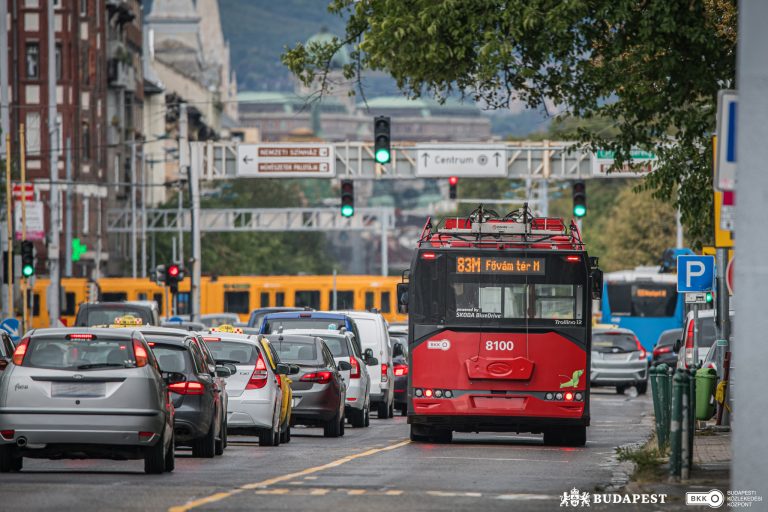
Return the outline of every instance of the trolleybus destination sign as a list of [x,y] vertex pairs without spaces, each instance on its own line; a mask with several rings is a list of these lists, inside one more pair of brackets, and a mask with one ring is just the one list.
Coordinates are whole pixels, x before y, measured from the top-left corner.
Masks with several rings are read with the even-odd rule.
[[545,263],[544,258],[506,258],[502,257],[466,256],[466,257],[456,257],[456,272],[464,274],[512,274],[545,275]]

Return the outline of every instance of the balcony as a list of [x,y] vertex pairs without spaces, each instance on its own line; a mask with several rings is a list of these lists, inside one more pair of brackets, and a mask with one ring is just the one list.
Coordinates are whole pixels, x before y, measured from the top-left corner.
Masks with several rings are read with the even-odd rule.
[[135,70],[131,65],[127,64],[122,60],[117,58],[110,58],[107,63],[107,67],[108,83],[110,87],[117,88],[122,88],[128,91],[135,92],[136,90],[136,74]]

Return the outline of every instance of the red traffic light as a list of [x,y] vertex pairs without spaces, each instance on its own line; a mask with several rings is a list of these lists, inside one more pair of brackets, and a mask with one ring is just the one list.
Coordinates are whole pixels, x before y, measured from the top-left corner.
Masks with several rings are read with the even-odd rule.
[[170,277],[176,277],[180,274],[180,269],[178,265],[170,265],[168,268],[167,272]]
[[451,176],[448,180],[450,185],[453,186],[457,185],[459,178],[455,176]]

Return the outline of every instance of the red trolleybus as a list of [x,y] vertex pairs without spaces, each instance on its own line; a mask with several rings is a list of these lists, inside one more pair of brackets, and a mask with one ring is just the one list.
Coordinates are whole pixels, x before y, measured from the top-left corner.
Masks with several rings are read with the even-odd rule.
[[453,432],[543,432],[545,445],[584,446],[589,422],[589,371],[590,365],[591,299],[599,297],[603,275],[597,267],[597,258],[589,258],[575,223],[567,228],[561,219],[533,218],[527,206],[502,217],[490,210],[478,208],[469,217],[445,219],[434,228],[428,219],[411,266],[409,282],[400,284],[398,294],[402,308],[409,311],[410,364],[408,394],[408,421],[413,441],[451,442]]

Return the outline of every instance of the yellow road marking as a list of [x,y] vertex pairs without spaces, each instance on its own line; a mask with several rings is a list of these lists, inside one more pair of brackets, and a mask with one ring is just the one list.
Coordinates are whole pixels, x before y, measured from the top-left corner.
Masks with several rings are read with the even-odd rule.
[[328,469],[332,469],[357,459],[396,449],[409,444],[411,440],[406,440],[395,444],[381,448],[373,449],[343,457],[326,464],[305,469],[301,471],[295,472],[254,483],[244,485],[238,488],[229,491],[216,493],[209,496],[192,501],[184,505],[169,507],[168,512],[185,512],[212,503],[218,502],[240,493],[244,490],[250,490],[261,489],[279,483],[314,474]]
[[257,489],[256,494],[265,495],[284,495],[289,493],[291,489],[283,488],[277,488],[275,489],[266,489],[258,490]]
[[366,490],[364,489],[352,489],[347,492],[348,495],[362,495],[366,493]]
[[390,491],[386,491],[384,494],[388,496],[398,496],[403,494],[403,491],[401,490],[388,490]]
[[315,488],[311,490],[309,494],[313,496],[323,496],[329,493],[330,489]]

